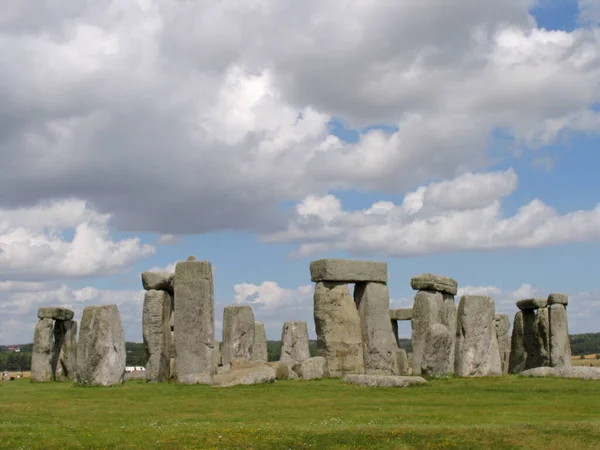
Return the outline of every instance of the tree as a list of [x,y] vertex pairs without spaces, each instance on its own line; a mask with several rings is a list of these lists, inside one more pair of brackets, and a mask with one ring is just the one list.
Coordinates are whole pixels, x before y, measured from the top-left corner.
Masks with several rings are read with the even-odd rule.
[[583,355],[581,355],[579,359],[581,360],[585,360],[585,356]]

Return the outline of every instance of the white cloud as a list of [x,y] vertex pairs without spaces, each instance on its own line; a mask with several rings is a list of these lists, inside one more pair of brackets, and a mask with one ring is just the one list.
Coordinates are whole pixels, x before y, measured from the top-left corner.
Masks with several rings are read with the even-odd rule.
[[338,199],[330,195],[319,197],[312,196],[297,205],[286,231],[263,235],[265,242],[297,242],[301,244],[295,255],[300,257],[337,250],[344,250],[354,254],[385,254],[396,257],[464,250],[489,250],[503,248],[531,248],[576,242],[600,240],[600,205],[589,211],[575,211],[562,215],[538,199],[520,207],[515,215],[503,218],[500,200],[513,192],[517,185],[517,175],[510,169],[504,172],[468,173],[451,180],[429,184],[407,194],[400,205],[389,202],[379,202],[364,210],[344,211]]
[[[454,2],[451,12],[443,0],[423,2],[375,0],[367,4],[337,0],[296,2],[276,0],[165,3],[157,0],[127,3],[105,0],[93,3],[69,1],[43,6],[35,12],[13,2],[2,17],[0,56],[6,63],[0,78],[0,94],[6,114],[0,114],[0,205],[10,207],[75,196],[91,200],[100,212],[110,212],[116,226],[128,230],[160,232],[163,246],[175,235],[227,229],[269,231],[280,226],[278,203],[325,195],[333,189],[383,190],[394,194],[424,183],[482,169],[494,161],[486,150],[498,129],[513,138],[516,146],[546,146],[568,132],[598,132],[600,120],[592,107],[600,98],[599,31],[591,27],[570,32],[539,30],[528,12],[533,0]],[[365,131],[357,143],[344,143],[329,133],[328,121],[339,116],[353,126],[388,124],[396,132]]]
[[175,245],[179,243],[181,238],[178,236],[171,234],[161,234],[156,240],[156,244],[161,245]]
[[[111,238],[108,229],[109,215],[99,214],[80,200],[63,200],[28,208],[8,209],[0,209],[0,278],[32,278],[52,276],[90,276],[109,273],[127,267],[136,261],[154,253],[154,247],[140,243],[140,238],[129,238],[114,242]],[[67,232],[74,232],[70,240],[62,235]]]
[[163,267],[155,266],[154,266],[147,270],[149,272],[163,272],[174,273],[175,271],[175,267],[177,262],[172,262]]

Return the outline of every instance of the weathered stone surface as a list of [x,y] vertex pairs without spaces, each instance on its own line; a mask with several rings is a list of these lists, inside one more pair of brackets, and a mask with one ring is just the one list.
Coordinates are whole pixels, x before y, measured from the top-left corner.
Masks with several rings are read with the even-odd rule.
[[450,350],[448,356],[446,371],[446,374],[454,374],[455,357],[456,337],[457,315],[457,308],[454,295],[446,293],[442,293],[443,300],[440,312],[440,323],[445,326],[446,326],[450,333]]
[[409,364],[408,357],[406,350],[399,348],[397,356],[398,360],[399,374],[402,375],[408,375],[410,370]]
[[38,318],[41,319],[67,320],[71,320],[74,316],[74,312],[70,309],[58,307],[40,307],[38,310]]
[[451,333],[448,328],[440,323],[431,325],[426,336],[426,340],[425,349],[421,361],[421,374],[426,376],[433,377],[445,376],[447,373],[448,363],[452,341]]
[[38,382],[49,382],[53,380],[52,364],[53,348],[53,320],[50,318],[42,318],[37,322],[34,332],[34,337],[31,362],[31,381]]
[[392,376],[370,375],[346,375],[344,378],[344,382],[361,385],[361,386],[378,387],[406,387],[415,384],[427,383],[424,378],[416,376]]
[[323,259],[310,262],[311,281],[316,282],[326,281],[335,282],[345,282],[349,283],[356,282],[365,282],[370,281],[387,283],[387,262],[378,262],[358,260],[336,259]]
[[205,372],[191,372],[193,373],[177,374],[177,380],[179,384],[194,385],[198,384],[201,385],[213,385],[213,374]]
[[364,365],[365,373],[379,375],[395,375],[399,374],[397,355],[398,347],[393,331],[389,315],[389,292],[386,283],[366,282],[355,284],[354,299],[358,309],[361,325]]
[[174,291],[174,274],[166,272],[143,272],[141,275],[143,288],[146,290],[159,290],[168,292],[172,294]]
[[[277,380],[284,380],[291,379],[290,372],[294,374],[293,378],[297,378],[297,374],[290,369],[289,364],[284,361],[271,361],[273,362],[266,363],[275,370]],[[297,362],[289,360],[294,364]]]
[[568,324],[566,306],[563,304],[554,303],[548,308],[550,327],[550,366],[560,368],[567,368],[571,367],[571,356],[570,339],[568,333]]
[[455,373],[460,376],[502,376],[502,370],[495,325],[495,308],[494,301],[488,296],[461,296],[457,317],[456,360]]
[[550,293],[547,300],[548,305],[557,304],[568,305],[568,295],[564,294],[556,293]]
[[411,320],[413,317],[413,309],[411,308],[400,308],[396,309],[390,309],[389,311],[390,319],[393,320],[400,320],[402,321],[407,320]]
[[54,379],[57,381],[66,381],[70,380],[75,381],[76,377],[77,357],[77,321],[66,320],[68,321],[56,321],[54,327],[54,353],[58,351],[58,355],[55,366],[53,362]]
[[524,311],[535,310],[541,308],[545,308],[547,305],[547,299],[541,298],[531,298],[518,301],[516,304],[519,309]]
[[317,350],[319,356],[323,356],[327,361],[330,376],[338,377],[348,373],[364,373],[364,367],[360,318],[355,304],[349,292],[347,284],[336,282],[318,282],[315,287],[314,298],[314,315],[317,338]]
[[[174,276],[175,318],[175,341],[177,380],[181,383],[193,383],[206,381],[214,371],[212,362],[215,336],[214,329],[214,289],[211,262],[190,260],[177,263]],[[207,377],[201,374],[210,375]]]
[[535,367],[537,360],[537,356],[535,352],[535,330],[536,316],[534,311],[529,310],[527,311],[521,311],[517,312],[514,319],[512,336],[511,341],[511,350],[510,357],[509,372],[514,374],[523,372],[525,370]]
[[104,306],[91,306],[84,309],[81,321],[81,326],[77,348],[77,371],[76,378],[78,383],[93,386],[110,386],[123,383],[125,370],[126,357],[124,332],[118,307],[114,305],[106,305]]
[[276,373],[274,368],[267,364],[261,363],[255,363],[239,367],[231,367],[230,370],[218,374],[213,377],[213,385],[219,387],[227,387],[239,385],[246,385],[266,383],[270,383],[276,381]]
[[134,372],[126,372],[124,376],[124,380],[125,382],[132,381],[146,381],[146,375],[145,371],[136,371]]
[[295,365],[297,364],[297,361],[289,359],[289,360],[278,361],[274,362],[268,364],[275,368],[279,367],[279,365],[285,365],[287,368],[287,379],[296,379],[298,378],[298,374],[293,370]]
[[411,323],[412,329],[412,341],[413,351],[412,360],[413,374],[418,376],[421,372],[421,362],[425,349],[427,333],[432,325],[441,322],[440,317],[444,300],[441,292],[427,291],[419,291],[415,296],[415,300],[413,306],[413,318]]
[[572,367],[564,367],[560,368],[548,367],[539,367],[527,370],[522,372],[521,375],[535,377],[553,377],[572,378],[588,380],[600,380],[600,368],[596,367],[582,366],[576,366]]
[[416,276],[411,279],[411,288],[414,290],[420,290],[441,292],[453,295],[457,295],[457,282],[453,279],[447,277],[426,273],[425,273],[420,275]]
[[504,314],[495,314],[495,324],[501,362],[503,374],[507,374],[508,372],[510,358],[511,344],[511,339],[509,334],[510,326],[510,321],[508,315]]
[[266,334],[265,328],[263,323],[259,321],[255,321],[254,330],[255,330],[253,350],[252,356],[252,360],[254,361],[266,363],[268,362],[268,356]]
[[222,364],[225,365],[229,364],[232,359],[237,358],[246,358],[248,361],[252,359],[255,335],[255,323],[254,316],[251,306],[246,306],[237,305],[233,306],[225,306],[223,315]]
[[172,345],[169,321],[171,313],[171,303],[169,294],[167,292],[155,289],[146,291],[144,301],[142,317],[142,322],[143,340],[147,358],[146,369],[147,382],[164,382],[170,380],[170,369],[171,349]]
[[300,321],[288,321],[283,324],[281,342],[280,361],[288,360],[301,361],[310,358],[309,343],[308,330],[306,322]]
[[215,339],[214,341],[214,345],[213,349],[212,358],[213,373],[217,373],[217,370],[219,366],[221,366],[222,362],[221,353],[221,346],[219,341]]
[[537,309],[535,328],[534,343],[534,353],[536,360],[535,367],[550,366],[550,329],[548,309],[546,308]]
[[532,377],[559,377],[560,373],[558,369],[547,367],[538,367],[525,370],[520,373],[520,375]]
[[327,360],[323,357],[312,357],[296,363],[293,368],[293,371],[297,373],[299,377],[305,380],[320,379],[328,376]]

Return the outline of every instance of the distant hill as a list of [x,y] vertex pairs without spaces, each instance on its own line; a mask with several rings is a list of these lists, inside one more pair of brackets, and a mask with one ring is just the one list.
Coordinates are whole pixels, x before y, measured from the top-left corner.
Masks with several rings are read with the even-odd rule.
[[[6,369],[11,371],[16,370],[29,371],[31,366],[31,356],[32,344],[20,344],[20,352],[9,351],[8,346],[0,346],[0,370]],[[600,354],[600,333],[588,333],[580,334],[570,335],[571,345],[571,350],[573,355],[595,354]],[[146,362],[146,357],[143,343],[126,342],[126,364],[129,366],[145,366]],[[270,340],[267,344],[268,357],[269,361],[275,361],[279,359],[281,342]],[[412,344],[410,339],[400,338],[400,347],[405,349],[408,353],[412,352]],[[312,356],[316,356],[316,341],[312,339],[309,343],[309,349]]]

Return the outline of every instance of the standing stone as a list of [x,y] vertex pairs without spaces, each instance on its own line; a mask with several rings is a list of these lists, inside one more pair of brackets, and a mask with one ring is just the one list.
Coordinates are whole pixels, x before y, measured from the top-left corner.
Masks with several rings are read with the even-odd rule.
[[40,382],[49,382],[53,380],[52,369],[53,337],[53,320],[49,318],[43,318],[38,321],[34,331],[34,339],[32,352],[31,369],[31,381]]
[[207,261],[197,261],[188,257],[187,261],[177,263],[174,278],[175,313],[174,318],[176,359],[175,363],[177,380],[184,384],[209,383],[214,372],[212,362],[215,336],[214,327],[214,289],[211,263]]
[[255,321],[254,327],[255,331],[254,338],[254,344],[253,348],[252,361],[263,362],[265,363],[268,362],[268,356],[266,334],[265,328],[263,322]]
[[81,326],[77,348],[77,368],[76,379],[79,384],[94,386],[110,386],[123,383],[124,379],[126,360],[124,333],[119,311],[117,305],[106,305],[104,306],[91,306],[84,309],[81,321]]
[[309,343],[308,331],[306,322],[302,321],[288,321],[283,324],[281,342],[280,361],[290,361],[288,360],[301,361],[310,358]]
[[389,314],[389,292],[386,283],[368,282],[355,284],[354,297],[360,317],[362,337],[364,364],[365,373],[375,375],[397,375],[399,372],[397,355],[398,349],[397,341],[394,335]]
[[450,344],[449,342],[450,349],[448,354],[447,365],[445,372],[446,374],[450,374],[454,373],[455,357],[455,349],[457,317],[457,309],[454,295],[446,293],[442,293],[443,299],[440,315],[440,323],[446,327],[450,333]]
[[412,338],[413,354],[412,359],[413,375],[421,375],[421,360],[425,350],[427,333],[432,325],[440,322],[440,315],[443,304],[443,296],[441,292],[429,291],[419,291],[415,296],[413,308],[413,316],[411,324],[412,328]]
[[494,302],[490,297],[482,296],[463,296],[460,301],[457,316],[456,359],[455,371],[457,375],[465,377],[470,376],[498,376],[503,375],[495,326],[495,307]]
[[549,308],[550,336],[550,366],[561,369],[571,367],[571,354],[570,341],[568,333],[567,311],[564,303],[553,303]]
[[164,382],[170,380],[171,340],[171,333],[169,321],[171,310],[171,303],[169,293],[158,290],[148,290],[145,294],[142,317],[143,339],[147,357],[146,370],[146,378],[148,382]]
[[221,364],[221,346],[219,341],[215,339],[214,343],[212,365],[215,373],[217,373],[218,369],[218,368]]
[[[58,352],[56,364],[54,367],[54,379],[57,381],[65,381],[70,380],[75,381],[77,349],[77,322],[70,320],[60,321],[56,320],[54,327],[54,352]],[[61,343],[59,347],[59,342]]]
[[536,316],[534,310],[527,310],[517,312],[514,319],[512,336],[511,341],[511,348],[509,369],[509,373],[515,374],[520,373],[527,369],[535,367],[537,360],[535,353],[535,330]]
[[510,323],[508,315],[502,314],[495,314],[495,324],[502,367],[503,375],[508,373],[511,345],[511,341],[509,333]]
[[542,308],[537,310],[536,319],[534,341],[534,353],[536,360],[535,367],[539,367],[550,366],[550,329],[548,308]]
[[451,345],[453,340],[451,333],[447,327],[439,322],[430,326],[425,341],[425,346],[421,361],[421,374],[427,376],[444,376],[447,374],[448,362],[450,355]]
[[407,375],[409,372],[409,366],[408,357],[407,353],[405,349],[399,348],[398,353],[398,359],[399,375]]
[[230,364],[231,360],[238,358],[244,358],[248,361],[252,359],[255,335],[255,323],[253,311],[250,306],[237,306],[225,306],[223,316],[223,338],[222,363],[224,366]]
[[317,338],[317,348],[318,354],[326,359],[330,376],[339,377],[345,374],[364,374],[364,366],[360,318],[355,303],[350,295],[347,284],[343,282],[329,282],[325,281],[316,283],[314,295],[314,316]]

